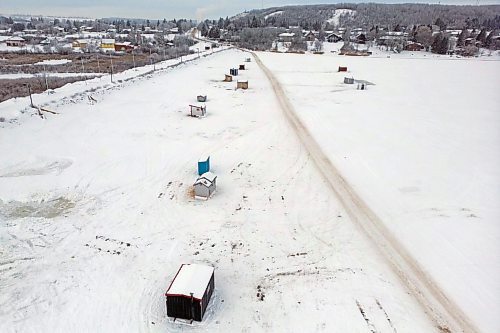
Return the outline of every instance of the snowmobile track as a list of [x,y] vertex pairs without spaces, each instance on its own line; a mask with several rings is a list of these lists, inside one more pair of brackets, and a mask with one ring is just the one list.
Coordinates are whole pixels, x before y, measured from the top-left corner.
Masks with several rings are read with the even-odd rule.
[[280,84],[274,75],[262,62],[256,53],[251,52],[256,62],[269,80],[284,114],[302,143],[309,153],[319,170],[334,192],[344,207],[349,216],[373,243],[387,261],[408,290],[418,301],[426,313],[435,323],[438,328],[445,328],[453,332],[461,332],[470,333],[479,331],[467,316],[441,289],[432,278],[421,268],[419,264],[406,249],[391,233],[380,218],[374,213],[343,177],[322,150],[320,145],[316,141],[298,116]]

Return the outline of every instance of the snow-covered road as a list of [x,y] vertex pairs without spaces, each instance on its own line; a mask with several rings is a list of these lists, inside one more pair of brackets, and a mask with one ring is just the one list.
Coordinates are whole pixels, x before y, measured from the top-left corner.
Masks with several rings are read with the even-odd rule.
[[[251,332],[427,332],[438,331],[372,244],[351,221],[287,122],[265,75],[254,62],[238,78],[249,80],[250,90],[235,90],[235,83],[222,83],[223,74],[249,56],[239,51],[230,50],[108,89],[91,92],[97,102],[53,103],[51,108],[60,114],[27,118],[18,126],[7,126],[0,130],[0,332],[144,332],[148,331]],[[216,291],[205,321],[192,327],[173,323],[167,319],[163,294],[181,263],[207,263],[215,266]],[[194,201],[190,195],[190,186],[196,178],[196,162],[203,153],[210,153],[213,172],[218,175],[218,190],[209,201]],[[188,107],[199,93],[208,95],[206,119],[187,117]]]

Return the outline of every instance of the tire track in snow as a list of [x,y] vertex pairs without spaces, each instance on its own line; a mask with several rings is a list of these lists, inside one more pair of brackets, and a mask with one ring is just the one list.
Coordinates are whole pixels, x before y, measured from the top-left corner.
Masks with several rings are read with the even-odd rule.
[[425,312],[436,324],[439,329],[445,332],[450,330],[454,332],[478,332],[478,330],[463,311],[445,294],[429,274],[428,275],[401,243],[395,238],[382,221],[355,191],[353,187],[347,182],[325,154],[298,116],[293,106],[288,99],[282,87],[271,71],[264,65],[256,53],[250,52],[270,82],[283,112],[302,143],[309,153],[319,170],[333,190],[349,216],[375,245],[385,259],[389,262],[390,266],[413,296],[418,300]]

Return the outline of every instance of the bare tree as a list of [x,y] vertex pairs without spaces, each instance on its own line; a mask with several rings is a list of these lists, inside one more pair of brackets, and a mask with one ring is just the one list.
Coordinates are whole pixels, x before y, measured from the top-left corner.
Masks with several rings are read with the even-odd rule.
[[429,27],[425,26],[419,26],[417,29],[415,37],[416,42],[420,43],[428,50],[433,41],[432,31]]

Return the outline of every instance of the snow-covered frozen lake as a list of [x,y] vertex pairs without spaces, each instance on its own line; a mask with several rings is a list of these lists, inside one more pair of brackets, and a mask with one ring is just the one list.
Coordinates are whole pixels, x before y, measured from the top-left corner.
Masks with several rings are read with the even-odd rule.
[[[0,126],[0,332],[74,332],[443,332],[412,296],[376,246],[350,218],[351,214],[322,174],[289,123],[266,76],[253,60],[236,79],[249,81],[250,90],[235,90],[236,82],[223,83],[224,74],[250,56],[245,52],[229,50],[177,66],[178,59],[157,64],[155,74],[150,66],[117,74],[112,84],[108,77],[65,85],[53,94],[34,94],[34,102],[58,113],[41,118],[27,107],[27,97],[0,103],[0,117],[7,118]],[[258,53],[259,57],[274,73],[304,124],[342,175],[425,270],[482,331],[497,331],[498,323],[499,231],[499,150],[498,77],[498,61],[376,58]],[[215,293],[203,323],[190,326],[172,322],[166,316],[164,292],[182,263],[201,263],[215,266]],[[191,195],[198,158],[209,153],[219,188],[209,201],[195,201]],[[349,76],[375,83],[362,92],[342,83],[344,75],[337,72],[337,66],[349,66]],[[208,95],[206,119],[188,118],[188,107],[200,94]]]
[[[499,58],[459,59],[420,53],[413,59],[407,52],[390,57],[346,57],[331,55],[288,55],[272,53],[259,53],[260,57],[281,83],[289,99],[302,120],[333,163],[350,184],[438,285],[470,318],[482,332],[495,332],[500,328],[500,233],[500,93],[500,63]],[[343,84],[344,76],[371,82],[367,90],[357,90],[357,85]],[[348,73],[337,72],[339,66],[348,66]]]
[[[253,61],[237,79],[249,79],[250,90],[235,90],[235,83],[221,83],[225,73],[249,55],[238,51],[226,51],[179,67],[92,92],[95,103],[81,98],[73,102],[56,101],[46,107],[60,114],[38,117],[20,118],[21,124],[0,129],[0,265],[0,331],[73,332],[145,331],[236,332],[363,332],[373,327],[382,332],[429,332],[438,331],[372,244],[349,219],[344,209],[323,179],[281,112],[269,82]],[[181,263],[208,263],[215,267],[216,292],[205,321],[192,327],[173,323],[166,318],[164,293]],[[190,197],[190,186],[196,178],[196,161],[205,152],[211,155],[212,171],[218,175],[218,190],[209,201],[196,201]],[[195,119],[187,116],[189,104],[193,104],[198,94],[208,94],[207,118]],[[52,95],[65,94],[65,88]]]

